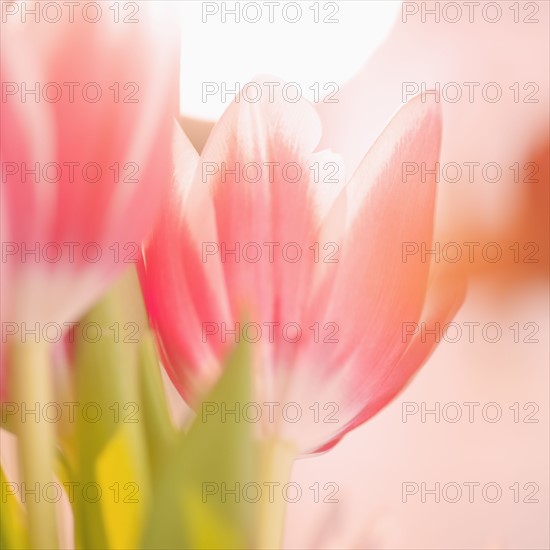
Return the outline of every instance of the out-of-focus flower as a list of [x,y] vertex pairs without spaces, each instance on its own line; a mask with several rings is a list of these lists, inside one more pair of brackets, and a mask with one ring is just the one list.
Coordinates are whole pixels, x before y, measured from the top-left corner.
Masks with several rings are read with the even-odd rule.
[[[7,395],[17,403],[31,403],[39,410],[54,399],[51,345],[89,308],[121,270],[137,259],[141,241],[152,227],[170,180],[170,148],[173,119],[177,105],[178,23],[171,10],[158,9],[168,3],[156,3],[2,2],[1,67],[0,71],[2,112],[0,134],[2,263],[1,267],[2,339],[0,376],[2,398]],[[52,482],[57,456],[54,424],[14,419],[13,428],[18,437],[19,469],[22,481],[32,487]],[[25,506],[29,539],[24,545],[33,548],[57,548],[56,511],[52,501],[30,499]],[[4,384],[6,371],[9,375],[9,388]]]
[[431,272],[429,262],[403,262],[403,242],[431,242],[436,183],[415,178],[402,182],[403,161],[434,162],[438,159],[441,130],[439,108],[417,97],[398,112],[346,184],[341,159],[328,151],[315,152],[322,130],[314,108],[308,102],[287,103],[276,93],[253,104],[242,99],[232,104],[213,130],[200,158],[180,130],[176,142],[176,184],[163,216],[144,251],[142,285],[151,320],[158,334],[164,364],[176,387],[188,402],[195,405],[217,378],[228,350],[238,341],[249,341],[253,353],[254,401],[242,414],[256,421],[260,437],[274,437],[293,442],[301,453],[327,450],[350,430],[378,412],[403,386],[434,348],[434,339],[405,335],[405,328],[420,322],[445,324],[462,301],[463,287],[445,288],[444,279]]
[[123,6],[63,6],[52,3],[48,8],[16,2],[3,7],[1,70],[2,92],[1,155],[2,177],[2,321],[35,330],[35,324],[76,322],[120,271],[137,260],[140,243],[153,224],[170,180],[170,147],[173,117],[177,111],[178,25],[170,10],[161,10],[147,2],[133,3],[133,14]]

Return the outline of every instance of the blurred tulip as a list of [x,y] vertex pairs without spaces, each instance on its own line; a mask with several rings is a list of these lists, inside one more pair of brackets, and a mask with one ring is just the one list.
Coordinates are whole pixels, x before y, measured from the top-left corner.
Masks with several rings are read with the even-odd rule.
[[[2,117],[0,135],[2,218],[1,313],[2,317],[1,398],[7,394],[4,374],[9,373],[9,397],[20,407],[31,403],[39,410],[54,398],[52,375],[52,346],[103,292],[124,267],[136,262],[141,242],[152,227],[170,181],[170,148],[173,118],[177,112],[178,21],[168,4],[150,3],[58,3],[2,2],[1,69]],[[52,482],[57,458],[54,425],[44,422],[26,422],[23,418],[13,427],[17,434],[21,476],[28,487]],[[30,548],[57,548],[56,511],[52,501],[29,499],[25,506]]]
[[[321,136],[321,125],[313,107],[304,100],[290,105],[277,96],[271,103],[266,97],[257,103],[234,102],[214,128],[200,158],[180,129],[176,141],[176,184],[162,217],[144,251],[142,285],[151,320],[158,334],[164,364],[176,387],[188,402],[195,405],[219,375],[223,359],[237,340],[252,342],[255,402],[264,412],[258,423],[259,437],[291,441],[301,454],[328,449],[354,427],[369,419],[397,393],[433,350],[434,338],[404,338],[404,323],[446,323],[461,303],[464,287],[445,288],[445,279],[430,272],[430,263],[402,261],[403,242],[431,241],[436,184],[415,178],[402,183],[401,166],[403,161],[436,162],[439,153],[440,117],[438,108],[418,98],[406,105],[394,118],[366,156],[346,185],[340,159],[328,151],[313,152]],[[299,422],[285,419],[284,408],[292,403],[302,412]],[[275,402],[273,418],[269,418],[265,404]],[[282,252],[287,244],[292,249],[286,258]],[[248,320],[250,333],[242,333]]]
[[[88,10],[84,19],[81,6],[61,7],[61,20],[52,22],[58,12],[51,7],[46,14],[38,4],[16,3],[3,7],[1,70],[2,92],[1,156],[2,168],[2,317],[5,322],[24,323],[33,330],[34,324],[75,322],[124,268],[136,262],[140,243],[152,226],[170,179],[170,144],[173,118],[177,112],[178,23],[165,3],[163,10],[144,2],[136,3],[134,15],[119,4],[120,14],[105,5],[99,12]],[[25,11],[36,8],[38,16]]]

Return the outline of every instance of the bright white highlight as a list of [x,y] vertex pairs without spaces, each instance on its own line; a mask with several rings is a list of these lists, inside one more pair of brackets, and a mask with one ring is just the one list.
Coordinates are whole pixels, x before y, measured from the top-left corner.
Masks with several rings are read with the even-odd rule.
[[270,2],[241,0],[226,2],[187,1],[182,3],[181,112],[187,116],[213,120],[219,117],[241,88],[255,76],[269,74],[297,84],[286,91],[291,101],[299,94],[312,101],[322,101],[337,97],[337,90],[356,73],[387,35],[401,8],[401,0],[337,1],[304,1],[294,2],[282,0]]

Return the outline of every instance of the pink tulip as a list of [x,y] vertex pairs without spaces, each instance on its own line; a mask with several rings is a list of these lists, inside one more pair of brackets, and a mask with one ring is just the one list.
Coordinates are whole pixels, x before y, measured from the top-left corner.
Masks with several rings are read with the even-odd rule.
[[[2,218],[1,312],[2,316],[1,383],[9,373],[9,395],[16,403],[32,403],[39,407],[54,400],[51,361],[53,356],[51,346],[88,309],[118,274],[137,260],[141,242],[153,225],[170,180],[170,148],[173,119],[177,111],[177,60],[179,55],[177,19],[153,2],[1,2],[2,23],[0,72],[2,111],[0,139]],[[55,427],[47,423],[16,422],[20,475],[30,487],[52,482],[56,460]],[[41,500],[25,503],[30,548],[57,548],[56,513],[53,503]],[[3,398],[8,392],[3,382],[0,387]]]
[[170,181],[170,147],[173,119],[177,111],[177,21],[167,21],[174,14],[160,11],[149,3],[96,3],[72,5],[59,3],[17,2],[3,4],[1,72],[2,90],[1,158],[2,166],[2,317],[8,333],[18,329],[73,322],[96,300],[114,277],[137,260],[140,243],[150,230]]
[[278,84],[271,102],[265,93],[257,104],[241,99],[231,105],[212,131],[200,158],[180,129],[176,141],[176,183],[163,215],[144,251],[142,286],[151,321],[157,332],[164,365],[183,398],[195,406],[219,376],[226,356],[237,340],[249,342],[253,360],[254,402],[238,413],[255,423],[261,437],[276,436],[293,443],[301,454],[329,449],[354,427],[367,420],[393,398],[434,349],[435,339],[418,330],[421,319],[430,327],[449,321],[462,301],[463,287],[446,288],[444,278],[430,271],[430,263],[403,261],[403,242],[431,242],[436,182],[402,177],[402,162],[434,162],[439,156],[441,125],[439,109],[418,96],[396,115],[346,184],[341,159],[329,151],[314,151],[321,137],[321,125],[313,106],[303,100],[293,104],[282,101]]

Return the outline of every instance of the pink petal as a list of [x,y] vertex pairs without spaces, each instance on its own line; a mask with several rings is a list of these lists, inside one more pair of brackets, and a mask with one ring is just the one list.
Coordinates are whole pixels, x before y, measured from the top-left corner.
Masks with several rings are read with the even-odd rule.
[[[406,385],[419,368],[426,362],[436,347],[439,340],[435,336],[425,335],[420,330],[412,338],[404,337],[402,325],[402,339],[409,344],[393,368],[387,371],[372,390],[371,397],[357,415],[334,435],[332,439],[314,452],[324,452],[336,445],[348,432],[365,422],[387,405]],[[444,327],[455,315],[462,304],[466,293],[466,278],[454,279],[448,271],[435,266],[431,282],[428,289],[426,302],[422,316],[418,322],[411,321],[420,328],[424,322],[427,329],[433,329],[437,326]]]
[[[174,151],[175,177],[170,194],[166,197],[162,215],[145,247],[143,261],[140,265],[140,276],[144,297],[153,326],[162,337],[160,341],[160,350],[166,370],[184,397],[191,403],[211,381],[212,377],[218,374],[216,357],[212,355],[214,347],[202,342],[202,321],[220,317],[219,301],[207,278],[198,248],[185,218],[185,201],[190,191],[190,186],[199,163],[198,155],[178,125],[174,132]],[[209,366],[213,364],[216,369],[208,378]]]
[[[271,102],[266,95],[257,104],[241,99],[230,106],[210,136],[201,156],[201,161],[186,203],[184,217],[199,253],[203,254],[208,246],[218,247],[216,252],[202,257],[204,272],[209,288],[217,292],[215,299],[219,305],[218,316],[206,316],[196,313],[206,322],[226,325],[229,330],[234,330],[237,323],[254,322],[267,331],[265,323],[273,323],[276,328],[294,322],[300,324],[303,313],[302,297],[307,296],[314,267],[310,247],[316,242],[320,223],[331,201],[331,193],[320,189],[313,180],[311,167],[314,162],[324,162],[333,156],[312,152],[320,137],[319,123],[314,108],[304,100],[294,104],[277,99]],[[284,369],[291,365],[298,346],[284,340],[275,328],[274,343],[260,347],[263,382],[260,386],[269,394],[273,392],[271,380],[275,369]],[[214,348],[227,350],[236,339],[230,335],[223,343],[221,333],[212,338]],[[293,259],[295,254],[302,254],[295,263],[284,259],[283,252]],[[210,176],[203,174],[204,167],[217,171]],[[208,299],[199,292],[201,301]],[[283,177],[283,166],[287,177]]]
[[[333,323],[340,329],[336,335],[338,343],[311,344],[299,357],[301,373],[294,380],[303,388],[307,379],[316,380],[324,400],[339,403],[341,420],[348,421],[368,402],[372,401],[374,389],[400,359],[407,345],[401,339],[401,329],[403,321],[418,319],[424,303],[430,262],[403,261],[403,242],[431,242],[436,184],[433,177],[421,182],[420,174],[402,181],[403,162],[432,163],[438,159],[441,128],[439,108],[419,96],[406,105],[394,118],[366,156],[334,208],[335,216],[342,216],[342,203],[346,202],[345,236],[337,235],[340,240],[339,263],[312,300],[310,320],[322,324]],[[334,221],[329,219],[327,224],[337,227]]]
[[[177,24],[166,24],[169,13],[160,13],[142,4],[139,11],[139,23],[122,25],[105,16],[98,23],[87,23],[80,18],[71,23],[67,17],[54,25],[47,22],[21,24],[15,16],[3,25],[1,80],[31,87],[39,83],[41,93],[46,85],[50,97],[62,89],[59,101],[46,101],[43,96],[37,104],[32,95],[22,102],[21,93],[9,97],[3,105],[0,154],[3,163],[26,164],[29,168],[50,166],[50,181],[41,172],[36,183],[31,175],[25,184],[18,173],[2,182],[3,217],[2,228],[4,241],[44,251],[50,245],[49,254],[62,250],[56,261],[21,259],[21,254],[12,256],[2,267],[3,284],[2,297],[4,318],[16,322],[73,322],[98,296],[114,277],[137,260],[140,242],[150,229],[157,215],[170,178],[170,148],[173,118],[177,107],[176,68],[178,55]],[[98,163],[102,173],[98,181],[86,181],[81,170],[88,163]],[[96,102],[82,98],[85,88],[91,99],[99,89],[102,97]],[[76,163],[74,179],[65,163]],[[89,261],[83,251],[89,242],[92,246]],[[115,182],[114,163],[119,163],[119,180]],[[72,100],[67,83],[76,83]],[[76,243],[74,258],[66,243]],[[92,166],[90,179],[95,179],[95,170]],[[94,254],[99,249],[101,256],[96,260]],[[56,175],[56,167],[61,167],[61,175]]]

